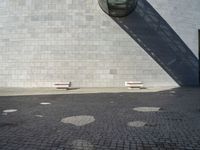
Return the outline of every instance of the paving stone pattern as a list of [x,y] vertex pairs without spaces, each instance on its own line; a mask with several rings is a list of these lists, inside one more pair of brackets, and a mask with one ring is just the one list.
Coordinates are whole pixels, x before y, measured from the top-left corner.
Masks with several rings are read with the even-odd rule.
[[[149,93],[139,93],[87,94],[50,95],[30,96],[16,96],[0,97],[0,112],[2,112],[0,116],[0,149],[3,150],[144,150],[200,150],[200,98],[199,89],[195,90],[185,89],[174,89],[175,93],[168,91]],[[61,122],[63,118],[74,116],[92,116],[96,119],[82,126],[78,126]],[[139,112],[132,109],[136,107],[158,107],[163,108],[157,112]],[[128,123],[135,121],[145,122],[145,125],[140,127],[128,126]],[[3,111],[7,109],[17,109],[18,111],[3,115]],[[43,101],[52,103],[50,105],[39,105]]]

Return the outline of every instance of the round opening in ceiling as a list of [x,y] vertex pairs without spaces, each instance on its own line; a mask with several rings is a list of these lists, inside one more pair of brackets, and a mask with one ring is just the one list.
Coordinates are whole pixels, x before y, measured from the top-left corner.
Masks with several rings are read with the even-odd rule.
[[137,1],[139,0],[98,0],[100,6],[103,10],[105,12],[111,16],[116,17],[122,17],[127,15],[133,11],[136,7],[137,5]]

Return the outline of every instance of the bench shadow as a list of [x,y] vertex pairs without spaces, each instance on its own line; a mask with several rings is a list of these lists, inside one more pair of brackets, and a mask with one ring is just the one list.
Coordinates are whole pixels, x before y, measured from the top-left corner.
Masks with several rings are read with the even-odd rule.
[[155,60],[180,86],[199,86],[199,61],[197,58],[188,47],[171,27],[146,0],[139,0],[138,5],[135,11],[129,15],[121,18],[117,17],[112,17],[113,20],[124,30]]
[[56,87],[56,89],[65,90],[77,90],[81,88],[76,87]]

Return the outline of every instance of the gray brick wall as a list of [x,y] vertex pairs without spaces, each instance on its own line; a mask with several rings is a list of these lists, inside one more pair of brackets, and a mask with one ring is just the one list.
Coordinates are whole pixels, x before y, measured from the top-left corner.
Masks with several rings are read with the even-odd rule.
[[[121,28],[108,16],[102,11],[98,5],[97,0],[5,0],[0,0],[0,87],[51,87],[55,83],[59,82],[72,81],[72,86],[89,87],[117,87],[124,86],[124,81],[142,81],[147,86],[173,86],[177,85],[175,81]],[[149,0],[152,4],[178,33],[197,56],[197,35],[196,30],[199,26],[200,16],[197,6],[200,0],[193,0],[193,3],[187,0],[177,0],[178,1],[168,0]],[[178,21],[175,15],[170,14],[172,4],[174,9],[178,12],[179,19]],[[184,11],[188,3],[190,6],[187,10],[192,15],[185,15]]]
[[197,58],[198,56],[198,29],[200,29],[200,11],[199,7],[200,5],[200,1],[198,0],[191,0],[193,1],[185,0],[175,0],[177,1],[171,0],[148,0],[148,1],[170,25],[181,38],[191,50],[195,55]]

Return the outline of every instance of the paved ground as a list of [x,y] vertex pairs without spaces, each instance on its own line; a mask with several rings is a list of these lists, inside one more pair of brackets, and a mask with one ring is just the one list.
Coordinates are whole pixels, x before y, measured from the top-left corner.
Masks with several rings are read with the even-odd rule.
[[66,94],[81,94],[98,93],[123,93],[121,92],[131,93],[140,92],[138,93],[155,92],[162,91],[174,88],[172,87],[150,87],[142,89],[137,89],[131,90],[127,88],[121,87],[123,88],[71,88],[68,90],[64,89],[48,88],[0,88],[0,96],[11,96],[28,95],[49,95]]
[[[110,93],[76,94],[48,95],[18,96],[0,96],[0,149],[5,150],[72,150],[136,150],[144,149],[149,150],[165,149],[172,150],[200,150],[200,89],[175,89],[157,92]],[[161,107],[159,111],[155,111],[148,112],[148,108],[145,108],[145,112],[141,112],[135,107]],[[9,112],[9,109],[17,109],[13,112]],[[156,110],[156,108],[152,109],[150,110]]]

